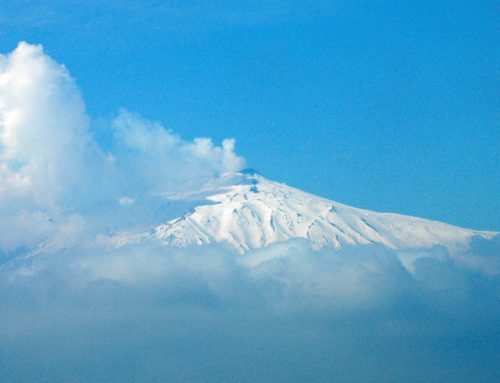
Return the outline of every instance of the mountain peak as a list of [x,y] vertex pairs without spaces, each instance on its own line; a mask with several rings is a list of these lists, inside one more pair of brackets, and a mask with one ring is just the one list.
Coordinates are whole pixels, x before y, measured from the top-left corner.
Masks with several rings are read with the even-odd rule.
[[225,243],[242,253],[252,249],[264,247],[273,243],[295,238],[303,238],[309,240],[314,248],[378,244],[394,249],[429,247],[440,245],[452,250],[467,244],[474,235],[490,237],[495,234],[465,229],[439,222],[397,214],[381,213],[355,208],[296,189],[287,185],[266,179],[253,169],[247,169],[237,172],[226,173],[208,182],[196,195],[203,198],[208,202],[197,206],[190,213],[161,225],[155,229],[154,236],[169,245],[181,247],[214,243]]

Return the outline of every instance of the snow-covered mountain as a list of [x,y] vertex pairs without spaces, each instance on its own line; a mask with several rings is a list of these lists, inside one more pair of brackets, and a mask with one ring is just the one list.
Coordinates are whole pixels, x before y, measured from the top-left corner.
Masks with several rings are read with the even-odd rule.
[[493,238],[498,233],[477,231],[458,227],[435,221],[397,214],[382,213],[356,208],[317,196],[280,183],[271,181],[251,170],[241,172],[224,174],[220,177],[209,182],[201,191],[192,194],[169,196],[173,199],[188,200],[206,199],[206,203],[198,206],[186,215],[170,221],[156,228],[153,236],[167,244],[181,247],[214,243],[227,243],[242,253],[246,251],[293,238],[304,238],[310,240],[314,249],[329,246],[336,248],[349,245],[378,243],[392,249],[425,248],[440,245],[454,251],[468,244],[473,236]]

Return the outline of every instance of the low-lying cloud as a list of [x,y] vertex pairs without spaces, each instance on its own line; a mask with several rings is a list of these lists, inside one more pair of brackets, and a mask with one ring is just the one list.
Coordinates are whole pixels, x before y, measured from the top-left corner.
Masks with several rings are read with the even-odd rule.
[[76,85],[65,68],[44,54],[41,47],[22,43],[13,53],[0,57],[0,289],[0,376],[7,382],[125,382],[215,382],[226,381],[251,382],[403,382],[488,382],[500,379],[500,335],[500,239],[473,238],[469,248],[451,255],[445,248],[395,251],[376,245],[315,251],[306,240],[291,240],[241,255],[222,245],[175,249],[140,235],[134,241],[109,241],[109,234],[139,232],[178,215],[187,205],[167,203],[163,195],[196,189],[205,180],[223,172],[244,168],[244,159],[235,153],[233,139],[224,140],[220,146],[205,137],[186,141],[157,122],[149,121],[137,114],[122,109],[106,127],[112,139],[105,149],[91,133],[92,124]]
[[230,381],[279,381],[283,382],[324,381],[367,382],[429,381],[480,382],[495,381],[498,376],[499,279],[461,265],[441,249],[430,250],[415,262],[413,274],[403,267],[398,254],[380,247],[365,247],[340,250],[312,251],[306,241],[297,240],[241,255],[219,246],[184,249],[165,248],[154,242],[111,249],[74,249],[37,256],[0,271],[0,372],[11,381],[192,381],[207,382]]

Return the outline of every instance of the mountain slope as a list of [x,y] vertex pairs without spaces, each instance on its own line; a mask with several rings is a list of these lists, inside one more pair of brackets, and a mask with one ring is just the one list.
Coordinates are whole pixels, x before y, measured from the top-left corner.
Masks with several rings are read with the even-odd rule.
[[203,190],[195,194],[170,197],[176,199],[205,198],[208,204],[198,206],[191,212],[156,228],[153,235],[167,244],[181,247],[214,243],[226,243],[241,252],[294,238],[305,238],[311,241],[314,248],[320,248],[324,246],[340,247],[350,245],[378,243],[393,249],[418,248],[426,248],[438,245],[444,246],[453,251],[467,244],[473,236],[492,238],[497,233],[475,231],[454,226],[443,223],[404,215],[374,212],[352,207],[307,193],[280,183],[270,181],[252,170],[238,173],[225,174],[207,184]]

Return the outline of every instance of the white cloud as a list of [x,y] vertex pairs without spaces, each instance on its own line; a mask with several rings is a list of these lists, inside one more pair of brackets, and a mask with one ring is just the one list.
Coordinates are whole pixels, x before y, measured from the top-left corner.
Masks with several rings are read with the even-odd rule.
[[[244,255],[218,246],[184,249],[166,249],[154,242],[145,241],[116,248],[89,243],[85,248],[71,248],[55,253],[51,250],[11,268],[0,268],[0,373],[17,381],[47,380],[144,381],[183,381],[186,376],[206,382],[227,381],[264,381],[271,376],[273,381],[320,381],[326,376],[340,382],[383,381],[495,381],[500,307],[498,303],[499,280],[455,262],[449,255],[432,249],[416,262],[413,275],[404,269],[396,253],[379,247],[368,246],[350,249],[314,251],[303,241],[293,241],[286,246],[275,246]],[[247,264],[246,259],[259,254],[259,264]]]
[[113,152],[117,166],[129,175],[123,175],[124,180],[127,177],[143,187],[147,185],[153,191],[159,193],[178,190],[185,188],[192,189],[200,186],[203,181],[217,174],[227,171],[241,170],[245,164],[244,159],[234,153],[234,140],[230,139],[224,140],[221,146],[215,146],[210,138],[196,138],[191,142],[183,141],[180,137],[164,127],[159,123],[146,120],[135,114],[122,109],[112,122],[115,138]]
[[44,54],[42,47],[22,43],[9,55],[0,57],[0,153],[2,185],[2,194],[0,198],[10,194],[29,196],[35,203],[45,206],[52,206],[59,196],[77,183],[86,173],[85,164],[94,149],[87,130],[89,122],[81,96],[73,80],[63,66],[57,63]]
[[134,204],[135,200],[134,199],[127,196],[123,196],[118,199],[118,203],[123,206],[126,206]]
[[0,56],[0,221],[3,229],[0,235],[0,250],[8,251],[21,247],[34,247],[50,237],[58,235],[72,214],[63,214],[61,210],[69,207],[64,204],[81,185],[90,183],[93,162],[100,156],[88,132],[89,121],[78,89],[65,68],[45,55],[41,46],[20,43],[16,50],[5,56]]
[[[10,223],[0,236],[0,251],[11,251],[17,248],[34,248],[58,233],[70,216],[79,215],[84,220],[92,220],[91,224],[82,226],[98,228],[109,226],[114,217],[122,217],[125,225],[132,220],[121,213],[110,211],[118,199],[120,206],[129,205],[137,199],[145,200],[153,196],[197,187],[205,179],[221,172],[240,169],[244,166],[244,159],[234,153],[234,140],[224,140],[221,146],[214,145],[209,138],[196,138],[192,141],[185,141],[159,123],[149,121],[136,114],[123,110],[104,128],[113,131],[114,140],[108,153],[103,151],[89,132],[90,120],[85,111],[85,106],[78,88],[65,67],[59,64],[45,54],[42,47],[21,42],[11,54],[0,56],[0,222]],[[141,217],[151,213],[130,210],[130,214],[135,214],[134,224],[138,225]],[[113,227],[120,224],[114,219]]]

